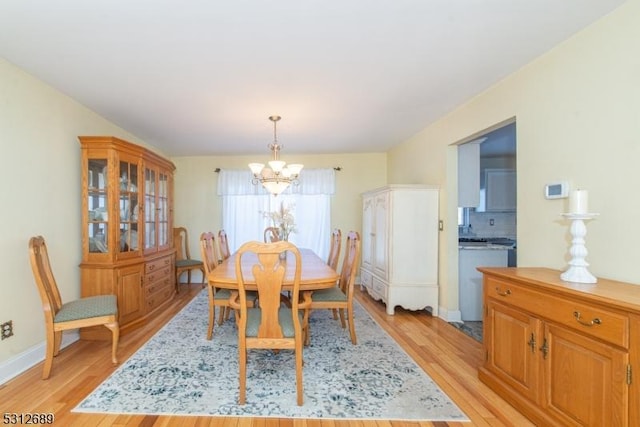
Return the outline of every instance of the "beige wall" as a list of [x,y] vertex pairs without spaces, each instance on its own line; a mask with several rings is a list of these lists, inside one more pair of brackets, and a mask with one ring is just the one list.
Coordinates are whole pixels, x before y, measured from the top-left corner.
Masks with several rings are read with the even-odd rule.
[[515,116],[517,125],[518,212],[517,216],[518,260],[520,266],[541,266],[559,269],[566,269],[570,239],[567,222],[559,215],[567,210],[567,200],[546,200],[543,196],[544,184],[563,179],[573,186],[589,190],[590,210],[601,215],[588,224],[587,246],[590,271],[596,275],[640,284],[640,270],[636,267],[638,246],[633,237],[640,204],[638,195],[640,146],[640,57],[637,53],[640,42],[640,1],[631,0],[615,11],[446,116],[388,153],[389,181],[397,182],[438,184],[443,188],[440,213],[446,224],[440,240],[440,281],[442,289],[440,303],[445,309],[457,310],[457,232],[455,219],[457,174],[456,149],[450,145]]
[[[175,224],[188,227],[190,237],[190,250],[192,254],[198,254],[197,238],[203,231],[218,231],[221,227],[221,200],[217,193],[217,182],[218,174],[214,172],[216,168],[237,169],[245,169],[250,162],[269,160],[267,151],[251,156],[174,157],[172,160],[176,166],[175,183]],[[361,192],[386,185],[386,153],[318,155],[285,155],[281,156],[284,161],[304,163],[305,168],[323,168],[342,167],[341,171],[336,172],[336,192],[332,199],[331,226],[340,228],[345,233],[350,230],[361,231]]]
[[[43,342],[45,337],[41,304],[30,267],[28,255],[28,238],[34,235],[43,235],[47,242],[55,275],[64,301],[80,295],[78,266],[81,260],[80,195],[80,151],[77,135],[98,134],[113,135],[134,141],[135,137],[110,123],[76,102],[0,58],[0,150],[3,160],[0,170],[0,193],[3,199],[0,217],[0,293],[0,322],[13,320],[14,336],[0,342],[0,362],[6,361]],[[0,379],[3,373],[0,365]]]

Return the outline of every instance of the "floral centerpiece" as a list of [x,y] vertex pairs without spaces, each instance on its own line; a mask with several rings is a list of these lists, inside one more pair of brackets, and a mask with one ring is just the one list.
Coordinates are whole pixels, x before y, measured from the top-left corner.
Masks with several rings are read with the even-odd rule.
[[281,240],[288,241],[289,235],[297,231],[293,211],[295,206],[292,204],[285,206],[284,202],[281,202],[279,209],[271,212],[263,212],[264,217],[270,219],[274,227],[278,228],[279,232],[279,236]]

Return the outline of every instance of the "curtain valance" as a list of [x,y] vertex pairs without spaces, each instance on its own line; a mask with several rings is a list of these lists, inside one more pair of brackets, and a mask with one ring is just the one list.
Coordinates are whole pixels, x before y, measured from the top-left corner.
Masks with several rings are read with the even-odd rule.
[[[299,185],[291,185],[281,194],[320,195],[318,194],[331,195],[335,194],[335,170],[331,169],[302,169],[299,179]],[[228,170],[222,169],[219,173],[217,194],[221,196],[230,195],[268,195],[269,193],[260,185],[256,185],[252,184],[253,173],[249,170]]]

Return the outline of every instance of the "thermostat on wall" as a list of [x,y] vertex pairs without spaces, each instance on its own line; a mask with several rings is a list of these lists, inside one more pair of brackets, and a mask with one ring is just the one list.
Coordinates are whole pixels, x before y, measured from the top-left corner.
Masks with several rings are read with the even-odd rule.
[[569,189],[568,183],[565,181],[559,181],[561,182],[556,182],[545,185],[545,199],[553,199],[564,198],[568,197]]

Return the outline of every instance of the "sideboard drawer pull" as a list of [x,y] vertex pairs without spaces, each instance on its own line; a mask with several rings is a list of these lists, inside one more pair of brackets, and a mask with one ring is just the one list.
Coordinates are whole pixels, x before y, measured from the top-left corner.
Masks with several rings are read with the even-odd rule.
[[500,287],[496,287],[496,291],[498,295],[502,296],[506,296],[511,295],[511,290],[509,289],[508,288],[505,292],[501,291]]
[[574,311],[574,316],[577,322],[581,324],[582,325],[590,327],[595,325],[599,325],[602,323],[600,319],[601,318],[595,318],[589,322],[587,322],[581,319],[581,313],[578,311]]

